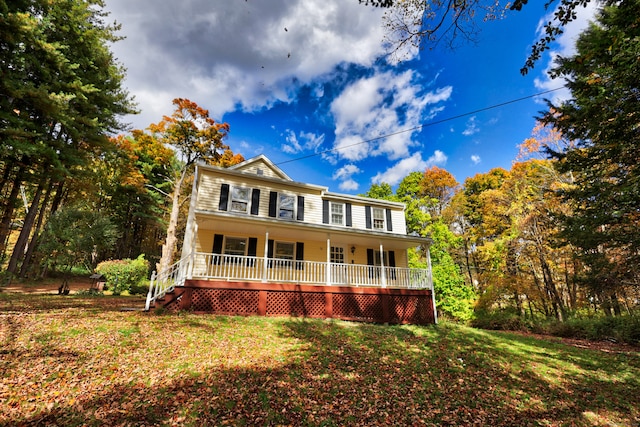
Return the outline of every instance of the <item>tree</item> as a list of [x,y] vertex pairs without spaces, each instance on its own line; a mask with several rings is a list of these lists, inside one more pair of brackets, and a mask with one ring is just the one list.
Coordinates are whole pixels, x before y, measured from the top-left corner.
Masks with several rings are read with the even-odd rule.
[[[499,0],[452,0],[448,1],[432,0],[363,0],[358,0],[362,3],[390,9],[385,15],[387,32],[385,37],[395,58],[400,59],[413,49],[434,48],[440,43],[444,43],[452,49],[458,42],[475,41],[480,30],[479,23],[505,18],[508,12],[519,11],[528,4],[528,0],[503,1]],[[523,75],[533,68],[537,60],[563,32],[566,25],[576,19],[576,11],[580,6],[585,7],[591,0],[550,0],[543,5],[546,9],[558,2],[552,19],[544,24],[544,35],[533,45],[529,56],[520,71]],[[607,0],[600,2],[608,5],[616,4],[614,0]]]
[[440,217],[452,198],[459,185],[455,178],[447,171],[436,166],[433,166],[425,170],[420,186],[423,197],[427,198],[430,202],[432,215],[436,217]]
[[63,268],[66,275],[74,267],[80,265],[91,271],[97,264],[98,254],[109,250],[115,243],[118,236],[116,228],[108,218],[100,213],[80,206],[69,206],[59,211],[51,217],[44,231],[42,241],[39,249],[44,259],[44,268],[49,269],[59,266]]
[[165,116],[162,121],[149,127],[152,134],[162,142],[174,148],[179,155],[180,165],[176,172],[176,178],[171,197],[171,211],[168,224],[166,241],[162,249],[162,256],[158,267],[158,271],[164,271],[172,264],[177,245],[177,230],[183,186],[187,177],[192,171],[195,164],[199,159],[212,164],[219,161],[223,154],[229,147],[223,144],[222,141],[229,131],[229,125],[225,123],[217,123],[209,116],[209,112],[188,99],[177,98],[172,101],[176,108],[171,117]]
[[[68,180],[83,173],[93,155],[110,148],[107,133],[123,129],[118,117],[135,111],[128,93],[122,87],[124,72],[109,50],[110,44],[119,40],[115,33],[119,27],[104,24],[105,14],[100,0],[79,1],[66,0],[52,1],[38,0],[0,1],[0,59],[2,79],[0,79],[0,164],[2,168],[2,181],[0,233],[0,251],[4,254],[12,223],[22,222],[22,227],[7,268],[10,273],[14,273],[20,262],[29,256],[25,249],[30,238],[35,241],[46,212],[54,212],[68,193],[64,190]],[[26,194],[33,193],[31,206],[23,212],[17,210],[18,192],[21,188]]]
[[580,259],[586,266],[583,279],[601,301],[616,300],[616,293],[624,291],[624,286],[638,287],[640,283],[640,165],[640,135],[638,131],[638,118],[640,114],[640,90],[638,78],[640,72],[640,0],[624,0],[602,9],[596,22],[580,35],[577,42],[577,53],[570,57],[557,58],[556,65],[550,72],[551,76],[565,79],[573,98],[557,105],[549,102],[549,111],[542,117],[543,121],[559,130],[573,145],[560,150],[547,146],[545,151],[556,160],[559,173],[572,173],[574,184],[559,191],[565,201],[572,207],[572,213],[561,217],[563,228],[561,237],[579,249]]

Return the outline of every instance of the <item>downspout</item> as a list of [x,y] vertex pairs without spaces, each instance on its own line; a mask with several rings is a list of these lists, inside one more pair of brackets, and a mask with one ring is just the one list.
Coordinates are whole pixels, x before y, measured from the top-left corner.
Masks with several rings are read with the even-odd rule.
[[435,296],[435,289],[433,281],[432,272],[432,267],[430,255],[430,246],[426,246],[426,254],[428,270],[428,280],[430,285],[432,298],[432,302],[434,317],[434,324],[438,324],[438,319],[437,312]]

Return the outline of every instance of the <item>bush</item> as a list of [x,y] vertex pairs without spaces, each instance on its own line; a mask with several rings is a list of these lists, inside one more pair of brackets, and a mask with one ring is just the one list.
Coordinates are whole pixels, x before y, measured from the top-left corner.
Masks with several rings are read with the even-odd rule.
[[148,261],[144,259],[144,253],[134,260],[128,259],[105,261],[99,264],[96,269],[96,272],[105,276],[107,288],[111,290],[115,296],[125,291],[131,294],[138,293],[144,293],[148,287],[146,281],[148,276],[149,266]]
[[634,316],[620,316],[616,317],[573,318],[563,322],[556,322],[550,325],[549,333],[556,336],[588,339],[591,340],[608,340],[633,344],[640,344],[640,317]]
[[482,329],[497,330],[528,331],[531,326],[527,320],[518,315],[515,311],[511,310],[487,311],[489,310],[478,310],[475,312],[475,316],[471,321],[471,326]]
[[563,322],[552,319],[546,319],[542,318],[532,319],[522,317],[512,310],[501,310],[497,311],[479,310],[475,312],[475,317],[471,322],[471,326],[483,329],[496,330],[525,331],[567,338],[594,340],[608,340],[621,343],[640,344],[640,317],[634,316],[571,318]]

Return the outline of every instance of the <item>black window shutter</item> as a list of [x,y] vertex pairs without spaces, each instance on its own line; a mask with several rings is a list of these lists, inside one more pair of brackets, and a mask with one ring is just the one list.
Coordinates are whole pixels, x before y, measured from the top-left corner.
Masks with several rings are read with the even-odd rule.
[[372,227],[372,211],[370,206],[366,206],[365,209],[365,224],[367,229],[371,229]]
[[391,214],[391,210],[390,209],[386,209],[386,217],[387,227],[387,231],[393,231],[392,224]]
[[[274,250],[274,240],[270,239],[268,240],[267,257],[269,258],[273,258]],[[268,261],[268,266],[270,269],[273,265],[272,261]]]
[[390,251],[388,252],[389,262],[389,267],[396,267],[395,254],[395,252],[394,251]]
[[[304,243],[302,242],[297,242],[296,245],[296,252],[295,257],[297,261],[301,261],[304,260]],[[296,262],[296,269],[299,270],[303,269],[303,263],[301,262]]]
[[[374,250],[369,248],[368,250],[367,248],[367,263],[369,266],[373,266],[374,264]],[[369,267],[368,266],[369,274],[369,278],[373,278],[375,275],[375,271],[374,267]]]
[[277,215],[277,192],[271,191],[269,197],[269,217],[274,217],[274,219]]
[[[394,251],[390,251],[388,252],[389,262],[389,267],[396,267],[395,257],[395,253]],[[393,269],[390,269],[390,277],[392,280],[396,280],[396,272],[395,268],[391,268]]]
[[273,258],[274,250],[274,240],[270,239],[268,241],[268,252],[267,254],[268,258]]
[[215,234],[214,239],[212,251],[214,255],[213,256],[212,260],[214,264],[220,264],[222,256],[219,254],[222,254],[223,242],[224,236],[219,234]]
[[247,256],[251,257],[255,257],[257,253],[257,238],[251,237],[250,237],[248,241]]
[[221,186],[221,190],[219,204],[219,210],[226,211],[228,210],[229,185],[230,184],[222,184]]
[[345,225],[348,227],[352,227],[352,206],[350,203],[346,203],[345,208],[345,212],[346,218]]
[[251,212],[250,210],[251,215],[258,215],[259,211],[260,194],[260,190],[258,189],[253,189],[252,191]]
[[224,236],[220,234],[215,234],[214,236],[213,247],[212,252],[215,254],[221,254],[222,252],[223,240]]
[[329,201],[327,200],[323,200],[323,222],[324,224],[328,224],[329,222]]
[[304,197],[302,196],[298,196],[297,199],[297,220],[300,221],[304,221]]

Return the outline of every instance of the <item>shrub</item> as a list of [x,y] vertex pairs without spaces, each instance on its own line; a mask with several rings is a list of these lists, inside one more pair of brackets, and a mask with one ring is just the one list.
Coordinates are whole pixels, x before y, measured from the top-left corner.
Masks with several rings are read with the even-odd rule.
[[146,280],[148,276],[149,266],[148,261],[144,259],[144,253],[134,260],[128,259],[105,261],[97,265],[96,271],[104,276],[106,280],[106,286],[116,295],[126,291],[131,294],[136,293],[144,293],[147,287]]
[[527,321],[512,310],[500,310],[496,311],[480,310],[475,311],[475,316],[471,321],[471,326],[482,329],[497,330],[526,331],[530,329],[530,326]]

